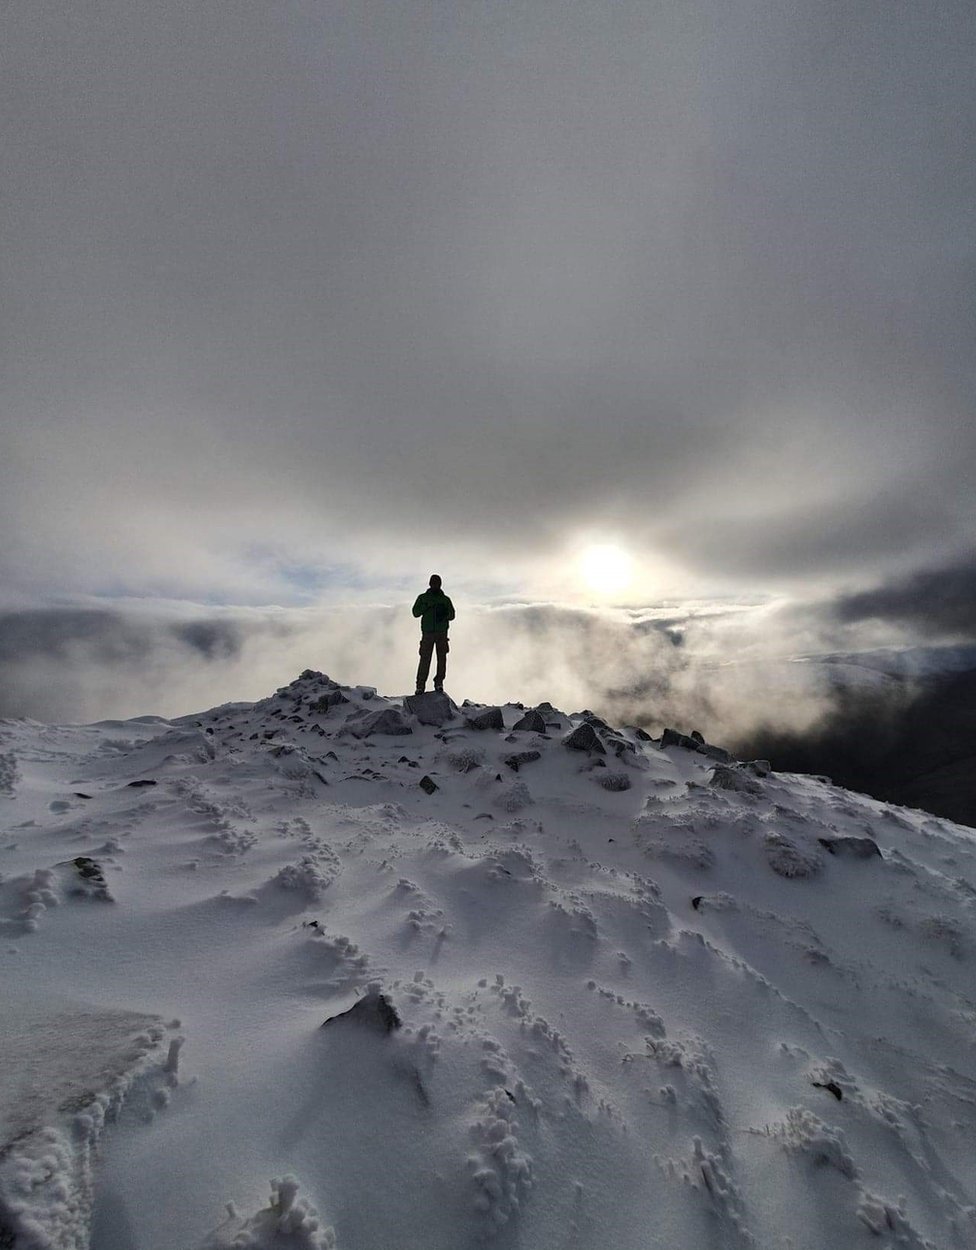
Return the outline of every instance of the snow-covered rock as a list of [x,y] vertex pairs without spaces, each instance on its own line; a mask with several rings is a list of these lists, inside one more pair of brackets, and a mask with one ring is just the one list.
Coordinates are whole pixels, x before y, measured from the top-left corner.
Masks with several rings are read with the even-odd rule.
[[[65,727],[5,721],[0,754],[0,1068],[5,1086],[28,1090],[0,1161],[0,1245],[47,1250],[95,1247],[456,1250],[462,1246],[644,1249],[657,1238],[671,1250],[905,1246],[946,1250],[976,1244],[973,960],[976,956],[976,833],[924,813],[892,808],[815,778],[773,773],[762,760],[739,764],[697,734],[657,744],[644,731],[538,705],[547,735],[523,706],[467,707],[443,721],[413,702],[308,671],[267,698],[183,716]],[[78,1027],[77,1013],[110,1014],[122,1005],[167,1019],[122,1032],[111,1063]],[[54,1001],[62,1019],[11,1058],[3,1052],[4,1019],[26,1020]],[[360,1015],[382,1024],[380,1003],[400,1028],[358,1027]],[[490,711],[489,731],[464,723]],[[178,1019],[192,1022],[184,1052]],[[454,705],[426,695],[423,708]]]

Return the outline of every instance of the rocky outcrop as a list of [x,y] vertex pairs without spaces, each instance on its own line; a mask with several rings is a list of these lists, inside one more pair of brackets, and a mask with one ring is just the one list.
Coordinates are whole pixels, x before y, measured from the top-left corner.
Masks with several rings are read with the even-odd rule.
[[513,726],[513,731],[545,733],[547,728],[546,722],[541,714],[536,710],[528,710]]
[[661,749],[676,746],[702,754],[722,763],[734,763],[734,758],[732,754],[724,749],[707,743],[698,731],[694,731],[688,736],[670,728],[665,728],[663,732],[660,745]]

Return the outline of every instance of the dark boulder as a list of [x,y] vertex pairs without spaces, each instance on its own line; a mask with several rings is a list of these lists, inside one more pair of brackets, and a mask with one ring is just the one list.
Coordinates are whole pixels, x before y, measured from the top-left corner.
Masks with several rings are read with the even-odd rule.
[[490,707],[476,715],[467,719],[468,727],[479,731],[494,730],[504,730],[503,714],[500,707]]
[[547,728],[546,722],[541,714],[536,710],[529,710],[513,725],[513,731],[545,733]]
[[402,1022],[398,1012],[386,994],[371,988],[364,997],[360,999],[348,1010],[328,1018],[321,1027],[326,1027],[342,1021],[363,1026],[384,1035],[388,1034],[401,1027]]
[[430,795],[437,791],[439,788],[429,775],[425,775],[418,783],[420,787],[429,795]]
[[869,837],[847,836],[840,836],[831,838],[817,838],[819,844],[832,855],[850,858],[863,859],[878,857],[883,858],[882,853],[877,843]]
[[682,734],[670,728],[664,728],[660,744],[661,749],[676,746],[699,753],[722,763],[734,763],[734,758],[731,753],[722,748],[707,743],[702,739],[700,734],[696,737]]
[[755,776],[742,769],[732,765],[718,765],[713,770],[710,784],[714,787],[759,797],[763,792],[763,787]]
[[337,687],[326,691],[314,702],[310,704],[309,711],[314,714],[325,714],[332,708],[349,702],[348,697]]
[[596,731],[591,723],[585,722],[578,726],[562,740],[565,747],[572,750],[595,752],[606,755],[606,750]]
[[458,708],[446,694],[440,691],[435,691],[404,697],[403,701],[404,709],[417,718],[420,723],[439,727],[455,719],[459,714]]
[[380,734],[393,736],[412,734],[413,730],[411,726],[407,724],[402,713],[394,708],[387,708],[366,714],[361,720],[348,725],[349,730],[358,738],[364,738],[373,734]]

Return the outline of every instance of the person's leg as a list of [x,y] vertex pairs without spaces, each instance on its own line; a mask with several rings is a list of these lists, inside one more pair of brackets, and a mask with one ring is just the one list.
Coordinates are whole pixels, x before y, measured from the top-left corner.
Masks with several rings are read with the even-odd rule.
[[442,689],[446,673],[447,656],[449,649],[448,636],[445,634],[436,636],[437,664],[434,680],[434,685],[436,690]]
[[419,693],[424,690],[428,676],[435,642],[435,638],[431,635],[422,635],[419,650],[420,659],[417,672],[416,689]]

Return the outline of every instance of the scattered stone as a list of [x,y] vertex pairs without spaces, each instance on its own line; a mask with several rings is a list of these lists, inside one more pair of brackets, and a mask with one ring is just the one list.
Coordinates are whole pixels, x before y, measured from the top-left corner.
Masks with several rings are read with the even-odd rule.
[[835,1081],[820,1082],[816,1081],[812,1081],[812,1085],[816,1088],[827,1090],[840,1102],[843,1097],[843,1092],[840,1086]]
[[818,838],[817,840],[830,854],[849,858],[864,859],[877,857],[883,858],[882,853],[877,843],[869,837],[845,836],[840,836],[832,838]]
[[456,718],[459,714],[459,709],[447,695],[440,690],[427,693],[404,696],[403,703],[405,710],[416,717],[420,723],[427,725],[441,726]]
[[80,792],[73,792],[74,797],[81,799],[90,799],[93,797],[91,795],[86,793]]
[[371,987],[364,997],[360,999],[348,1010],[328,1018],[321,1027],[326,1027],[341,1020],[357,1023],[385,1035],[401,1027],[402,1023],[400,1016],[388,997],[377,989]]
[[[110,902],[114,901],[109,889],[102,867],[97,861],[88,856],[80,856],[71,860],[63,861],[56,866],[65,893],[75,898],[85,898],[90,900]],[[50,878],[50,885],[54,880],[54,872],[45,874]],[[4,1245],[0,1239],[0,1246]]]
[[156,780],[152,779],[140,779],[128,783],[128,788],[136,788],[156,786],[158,784]]
[[631,779],[627,774],[621,773],[607,772],[599,777],[599,783],[602,788],[608,791],[616,792],[629,790],[631,787]]
[[504,730],[504,723],[501,708],[496,706],[488,708],[475,716],[467,719],[468,727],[479,731],[490,730]]
[[592,724],[588,722],[584,722],[575,729],[562,740],[564,746],[572,750],[595,752],[606,755],[606,749],[597,734]]
[[535,761],[541,758],[540,751],[530,750],[513,754],[504,758],[504,763],[513,771],[518,772],[521,766]]
[[439,788],[429,775],[426,775],[421,778],[418,784],[428,795],[432,794],[439,789]]
[[691,904],[694,910],[699,910],[701,903],[703,899],[703,896],[694,896],[691,900]]
[[528,710],[514,725],[512,731],[545,733],[547,728],[546,722],[542,715],[536,710]]

